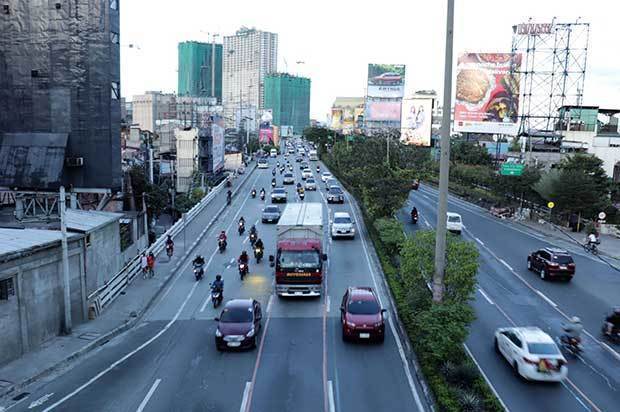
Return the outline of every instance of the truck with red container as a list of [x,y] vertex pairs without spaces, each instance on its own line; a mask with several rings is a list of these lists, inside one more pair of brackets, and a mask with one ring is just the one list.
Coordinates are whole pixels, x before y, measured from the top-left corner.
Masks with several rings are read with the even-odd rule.
[[324,263],[328,257],[323,250],[323,207],[321,203],[292,203],[287,205],[277,225],[277,236],[276,255],[269,256],[275,267],[275,285],[277,296],[321,296],[322,290]]

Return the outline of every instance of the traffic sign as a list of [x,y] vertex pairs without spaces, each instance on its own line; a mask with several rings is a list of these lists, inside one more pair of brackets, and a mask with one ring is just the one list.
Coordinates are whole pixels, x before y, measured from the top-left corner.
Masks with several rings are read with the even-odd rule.
[[554,202],[549,201],[547,205],[549,209],[555,208],[553,207],[555,206]]
[[501,175],[514,176],[518,176],[522,175],[523,170],[525,166],[526,165],[514,163],[503,163],[501,166],[500,173]]

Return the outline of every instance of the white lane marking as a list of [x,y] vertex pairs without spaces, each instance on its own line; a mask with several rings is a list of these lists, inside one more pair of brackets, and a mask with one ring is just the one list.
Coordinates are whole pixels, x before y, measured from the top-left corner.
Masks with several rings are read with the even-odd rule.
[[232,259],[228,262],[230,263],[231,263],[231,264],[235,262],[235,259],[234,258],[230,258]]
[[536,293],[548,303],[555,308],[557,308],[557,304],[556,304],[544,294],[539,290],[536,290]]
[[482,288],[479,288],[479,291],[484,298],[490,303],[488,304],[494,305],[494,303],[489,297],[483,290]]
[[485,380],[502,406],[506,412],[510,412],[509,408],[508,408],[499,395],[499,394],[483,370],[480,364],[478,363],[473,354],[467,346],[466,344],[463,344],[464,347],[469,356],[475,364]]
[[504,260],[500,258],[499,261],[506,267],[511,271],[514,271],[514,269]]
[[[403,365],[409,386],[419,411],[425,411],[419,395],[414,383],[407,359],[404,352],[400,339],[393,322],[392,317],[388,317],[388,323],[395,340]],[[358,217],[355,206],[351,202],[350,197],[345,193],[354,216],[360,239],[362,240],[362,244],[369,269],[370,269],[371,275],[375,289],[378,292],[379,290],[373,265],[371,264],[365,238],[361,230]],[[383,304],[381,300],[381,295],[377,292],[377,296],[380,304],[383,308]]]
[[152,343],[167,331],[177,320],[199,284],[199,282],[195,282],[182,304],[177,311],[174,317],[155,335],[132,351],[113,363],[108,367],[67,395],[44,410],[43,412],[48,412],[54,409],[73,397],[121,364]]
[[161,381],[161,379],[157,379],[153,384],[152,386],[139,406],[136,412],[142,412],[150,399],[159,385]]
[[249,238],[247,236],[243,241],[242,243],[244,244],[248,242]]
[[484,242],[481,241],[478,237],[474,237],[474,238],[480,245],[484,246]]
[[329,412],[335,412],[335,406],[334,397],[333,384],[331,380],[329,380],[328,383],[328,398]]
[[207,297],[204,302],[200,309],[200,312],[204,312],[205,309],[210,300],[210,296],[207,296]]
[[329,313],[330,312],[331,302],[330,296],[327,296],[326,303],[326,311]]
[[431,227],[431,225],[426,218],[423,218],[424,220],[425,225],[429,228]]
[[[28,407],[28,409],[32,409],[38,407],[42,405],[54,395],[54,393],[49,393],[44,395],[38,399],[32,402]],[[4,411],[4,408],[0,409]]]
[[606,343],[601,341],[600,344],[605,348],[618,360],[620,360],[620,354],[619,354]]
[[243,394],[242,401],[240,409],[240,412],[246,412],[248,398],[250,391],[252,383],[248,381],[245,386]]
[[270,313],[272,308],[274,295],[272,293],[269,298],[267,308],[267,313]]

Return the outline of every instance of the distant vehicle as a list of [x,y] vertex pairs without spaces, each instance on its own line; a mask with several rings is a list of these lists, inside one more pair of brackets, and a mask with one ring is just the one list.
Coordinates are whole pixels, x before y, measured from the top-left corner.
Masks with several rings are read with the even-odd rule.
[[281,202],[286,203],[287,201],[287,193],[285,189],[281,187],[277,187],[272,190],[271,197],[272,204],[273,203]]
[[566,378],[568,373],[567,362],[554,341],[549,335],[537,327],[508,327],[495,330],[494,344],[496,351],[502,355],[513,368],[518,375],[527,380],[554,382],[560,382]]
[[459,214],[451,212],[447,212],[447,230],[453,233],[460,234],[461,234],[463,226],[461,217]]
[[260,303],[253,299],[235,299],[227,302],[219,317],[214,320],[218,323],[215,333],[215,339],[216,347],[219,351],[229,348],[235,349],[250,348],[256,348],[257,338],[262,326],[261,322],[262,314]]
[[278,206],[270,205],[264,208],[262,212],[261,217],[262,223],[266,223],[270,222],[277,223],[280,218],[281,214],[281,210]]
[[412,183],[412,190],[418,190],[419,188],[419,181],[418,179],[414,179]]
[[314,178],[310,177],[311,178],[307,178],[304,187],[305,185],[305,190],[312,191],[316,191],[317,189],[316,180],[315,182]]
[[294,155],[295,153],[295,149],[293,147],[289,147],[288,152],[289,155]]
[[295,181],[293,173],[288,172],[284,174],[283,181],[284,184],[294,184],[295,182]]
[[327,195],[327,202],[330,203],[344,203],[345,199],[344,197],[344,193],[340,187],[335,185],[329,187],[329,191]]
[[332,178],[332,174],[329,172],[323,172],[321,175],[321,180],[324,182],[328,181],[327,180],[327,179]]
[[346,341],[354,339],[365,340],[374,340],[380,342],[384,342],[385,332],[385,323],[384,314],[386,310],[381,308],[378,299],[371,287],[349,287],[343,297],[340,309],[341,313],[342,335],[342,339]]
[[313,175],[312,171],[308,168],[307,168],[302,171],[302,179],[305,180],[313,177]]
[[303,156],[304,154],[305,156],[305,149],[302,147],[301,146],[298,150],[298,153]]
[[297,162],[301,162],[303,161],[303,157],[299,156],[297,156],[295,160]]
[[340,238],[344,237],[353,239],[355,236],[355,232],[354,223],[350,216],[348,212],[335,212],[333,218],[331,229],[331,235],[332,239]]
[[338,182],[337,180],[333,178],[330,178],[326,180],[325,185],[327,191],[329,192],[330,188],[333,186],[338,186]]
[[276,149],[275,148],[271,148],[273,149],[270,149],[270,157],[274,158],[277,157],[278,153]]
[[277,232],[276,255],[269,258],[275,265],[275,281],[276,293],[280,296],[320,296],[322,292],[323,274],[323,262],[328,258],[323,252],[322,244],[323,232],[323,207],[321,203],[291,203],[285,209],[277,225]]
[[310,167],[308,162],[306,161],[302,161],[300,165],[300,170],[306,169]]
[[527,268],[531,271],[537,271],[539,274],[541,279],[546,280],[550,278],[563,278],[570,281],[575,274],[576,266],[572,257],[567,250],[556,248],[551,248],[547,247],[533,252],[527,257]]
[[318,161],[318,155],[316,150],[312,149],[309,152],[308,156],[310,161]]
[[263,158],[262,158],[258,160],[258,162],[257,167],[260,169],[264,169],[269,168],[269,164],[267,160]]
[[245,168],[244,166],[240,166],[237,170],[237,173],[240,174],[244,174],[245,172]]
[[399,73],[391,72],[386,72],[374,77],[373,78],[373,82],[379,84],[394,84],[399,83],[402,81],[402,77]]

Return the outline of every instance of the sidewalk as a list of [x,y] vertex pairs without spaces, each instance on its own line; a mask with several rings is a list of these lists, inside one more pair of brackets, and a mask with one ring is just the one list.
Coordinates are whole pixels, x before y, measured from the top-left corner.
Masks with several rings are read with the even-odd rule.
[[[548,236],[568,242],[577,242],[582,245],[586,236],[585,232],[572,232],[570,229],[550,224],[546,222],[542,224],[536,221],[526,219],[524,220],[514,220],[514,222],[525,226],[541,233],[546,236]],[[620,260],[620,239],[616,237],[608,235],[601,235],[600,238],[601,243],[598,247],[599,253],[601,255]]]
[[[38,348],[5,365],[0,368],[0,400],[9,396],[14,397],[27,385],[66,366],[83,355],[104,344],[135,325],[154,302],[201,239],[217,219],[226,206],[226,190],[224,190],[213,199],[187,227],[185,234],[181,231],[175,238],[175,253],[170,261],[164,250],[156,256],[155,277],[151,279],[143,279],[139,275],[125,291],[96,319],[74,326],[71,336],[59,336],[49,340]],[[246,174],[237,178],[233,186],[234,195],[254,173],[255,165],[250,165]],[[183,245],[185,237],[187,245]]]

